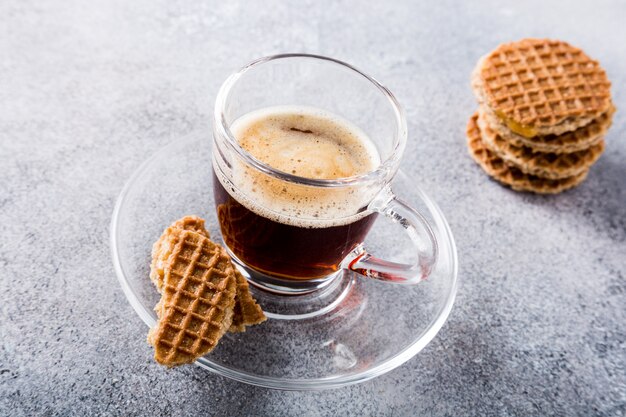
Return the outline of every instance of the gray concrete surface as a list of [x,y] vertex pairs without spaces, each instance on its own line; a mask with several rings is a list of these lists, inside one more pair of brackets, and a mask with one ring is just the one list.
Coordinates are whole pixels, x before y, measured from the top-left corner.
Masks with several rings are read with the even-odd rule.
[[[626,4],[620,1],[436,2],[266,2],[174,0],[102,1],[60,1],[4,0],[0,8],[0,415],[287,415],[310,416],[361,415],[548,415],[615,416],[626,415],[626,50]],[[357,386],[317,393],[273,391],[239,384],[192,366],[168,371],[155,364],[145,340],[146,328],[128,304],[115,278],[108,246],[109,220],[117,194],[133,170],[156,149],[191,131],[207,130],[215,92],[228,73],[254,57],[286,51],[304,51],[330,55],[351,62],[386,83],[406,108],[411,138],[402,168],[419,180],[445,211],[459,245],[461,284],[455,308],[440,334],[422,353],[391,373]],[[501,42],[531,36],[560,37],[580,46],[602,62],[613,82],[614,99],[619,111],[607,139],[607,151],[581,186],[560,196],[544,197],[514,193],[490,181],[466,155],[463,126],[476,106],[468,85],[469,74],[478,57]]]

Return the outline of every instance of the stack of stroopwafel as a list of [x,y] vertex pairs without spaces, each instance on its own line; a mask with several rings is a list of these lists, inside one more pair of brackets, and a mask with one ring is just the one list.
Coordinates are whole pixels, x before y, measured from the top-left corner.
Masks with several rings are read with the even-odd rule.
[[155,358],[159,363],[170,366],[190,363],[213,350],[225,332],[244,332],[246,327],[265,321],[266,317],[250,293],[247,281],[232,264],[230,258],[222,247],[212,242],[204,226],[204,220],[194,216],[187,216],[175,222],[165,230],[153,247],[150,277],[161,294],[161,299],[155,308],[159,320],[148,336],[148,340],[155,348]]
[[479,103],[479,110],[471,116],[467,126],[467,138],[470,155],[490,176],[516,190],[540,193],[557,193],[578,185],[586,178],[589,169],[598,159],[604,150],[604,137],[611,124],[615,109],[611,100],[609,80],[597,61],[591,59],[581,50],[561,41],[540,39],[526,39],[501,45],[480,59],[472,75],[472,87]]

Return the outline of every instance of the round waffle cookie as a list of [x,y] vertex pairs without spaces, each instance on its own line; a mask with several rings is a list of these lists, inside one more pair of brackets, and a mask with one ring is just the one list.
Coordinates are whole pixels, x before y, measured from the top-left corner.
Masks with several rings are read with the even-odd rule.
[[480,109],[477,123],[480,130],[483,143],[487,148],[506,163],[517,168],[525,173],[551,179],[562,179],[580,174],[588,170],[598,159],[604,150],[605,144],[602,139],[596,144],[587,149],[576,152],[562,154],[537,152],[526,146],[518,146],[507,141],[490,127],[484,118],[484,112]]
[[508,128],[504,122],[483,106],[480,106],[481,116],[495,132],[508,142],[518,147],[523,146],[529,147],[538,152],[571,153],[581,151],[589,148],[601,142],[612,123],[612,117],[615,111],[614,105],[605,113],[590,123],[573,131],[567,132],[557,136],[553,134],[528,138],[515,133]]
[[483,169],[487,174],[501,183],[510,186],[513,190],[532,192],[542,194],[555,194],[564,191],[581,183],[587,177],[587,170],[575,176],[559,179],[547,179],[533,175],[527,174],[516,168],[508,165],[485,146],[481,137],[481,132],[477,123],[478,115],[476,112],[468,122],[466,134],[469,152],[472,157]]
[[521,136],[528,138],[541,135],[559,135],[586,125],[608,111],[611,107],[610,84],[605,72],[596,61],[591,59],[581,50],[562,41],[542,39],[526,39],[516,42],[502,44],[489,54],[480,59],[472,75],[472,85],[478,99],[494,117],[498,117],[509,129]]

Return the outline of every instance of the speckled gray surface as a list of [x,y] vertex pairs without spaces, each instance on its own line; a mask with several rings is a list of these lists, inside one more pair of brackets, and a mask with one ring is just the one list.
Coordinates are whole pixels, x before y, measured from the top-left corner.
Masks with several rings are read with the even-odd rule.
[[[626,6],[622,1],[514,2],[378,2],[356,4],[306,1],[293,8],[279,2],[119,1],[27,1],[2,1],[0,9],[0,415],[434,415],[582,415],[617,416],[626,414],[626,71]],[[422,353],[391,373],[357,386],[316,393],[274,391],[242,385],[192,366],[168,371],[155,364],[145,340],[146,328],[123,297],[111,264],[108,241],[109,220],[117,193],[134,169],[156,149],[190,132],[209,129],[209,117],[217,88],[228,73],[254,57],[286,51],[304,51],[329,55],[352,62],[390,86],[406,109],[411,137],[403,166],[440,203],[455,234],[459,250],[461,284],[455,308],[440,334]],[[607,140],[607,151],[581,187],[553,198],[516,194],[490,181],[465,154],[464,126],[475,105],[467,80],[477,58],[501,42],[529,36],[549,36],[567,39],[601,61],[612,79],[614,100],[619,110]]]

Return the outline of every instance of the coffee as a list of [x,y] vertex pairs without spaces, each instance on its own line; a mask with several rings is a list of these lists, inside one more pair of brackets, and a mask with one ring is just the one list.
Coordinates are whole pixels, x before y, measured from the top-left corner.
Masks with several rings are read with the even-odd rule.
[[[365,209],[372,196],[367,189],[357,189],[348,185],[334,188],[321,188],[278,180],[243,164],[233,166],[230,178],[216,171],[214,181],[214,194],[223,237],[226,244],[238,258],[249,266],[264,273],[290,279],[310,279],[324,277],[338,270],[345,256],[362,242],[376,217]],[[312,179],[341,179],[370,172],[378,166],[380,159],[375,147],[362,131],[343,119],[318,109],[295,107],[274,107],[246,114],[232,123],[231,130],[242,148],[261,162],[289,174]]]
[[250,113],[239,119],[232,125],[231,129],[241,147],[265,164],[284,172],[303,177],[317,179],[332,179],[345,178],[369,172],[378,165],[379,159],[376,150],[364,133],[344,120],[320,110],[297,107],[277,107]]

